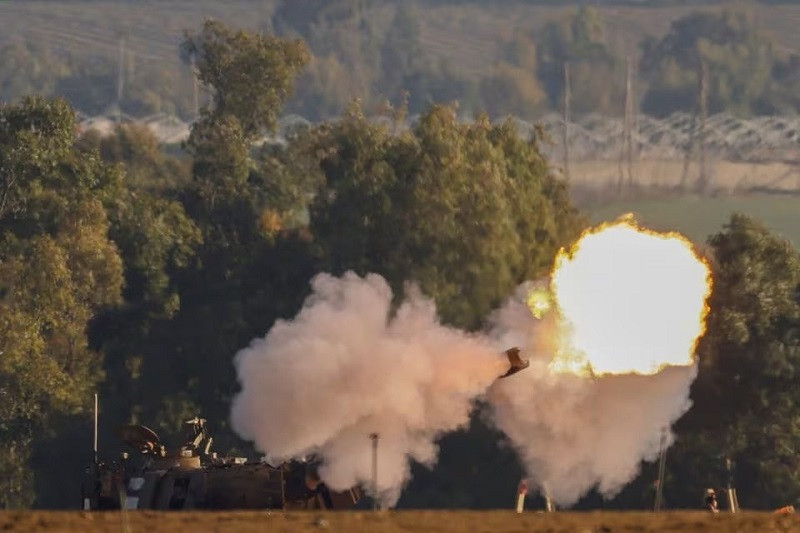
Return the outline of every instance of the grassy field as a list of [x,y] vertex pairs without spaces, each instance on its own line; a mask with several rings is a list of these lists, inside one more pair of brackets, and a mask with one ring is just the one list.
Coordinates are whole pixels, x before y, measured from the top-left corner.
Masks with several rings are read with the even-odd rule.
[[187,513],[139,512],[123,514],[117,512],[95,513],[73,512],[0,512],[0,531],[112,532],[154,532],[168,531],[215,532],[219,531],[293,533],[325,531],[383,533],[418,532],[541,532],[556,533],[679,532],[779,532],[800,531],[800,515],[780,516],[768,513],[743,513],[735,515],[692,512],[645,513],[641,512],[535,513],[516,514],[509,511],[395,511],[378,513],[364,512],[315,513],[311,512],[276,513],[258,512]]
[[734,212],[743,213],[761,221],[771,229],[791,241],[796,247],[800,247],[800,196],[753,195],[705,197],[687,196],[653,200],[632,200],[615,202],[587,210],[594,223],[612,220],[631,211],[641,223],[654,229],[679,231],[699,244],[705,242],[708,236],[720,230]]
[[[707,172],[710,188],[724,194],[739,193],[756,189],[777,192],[792,192],[800,190],[800,164],[791,164],[784,162],[749,163],[720,160],[707,162]],[[643,159],[634,162],[632,169],[635,183],[641,187],[673,188],[680,185],[684,172],[684,161],[677,159],[664,160],[660,159]],[[615,189],[620,171],[619,162],[604,160],[582,160],[571,162],[570,181],[576,187],[594,187],[598,189]],[[687,173],[687,183],[691,186],[699,174],[699,165],[693,161]],[[560,164],[558,156],[553,161]]]

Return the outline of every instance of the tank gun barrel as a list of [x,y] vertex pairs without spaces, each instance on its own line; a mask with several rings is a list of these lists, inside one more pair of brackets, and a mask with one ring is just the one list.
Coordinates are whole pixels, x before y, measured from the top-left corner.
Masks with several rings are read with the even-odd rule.
[[520,349],[516,347],[513,347],[505,351],[505,353],[509,362],[509,368],[504,374],[499,377],[499,379],[505,378],[515,374],[529,366],[531,361],[527,360],[523,360],[520,355]]

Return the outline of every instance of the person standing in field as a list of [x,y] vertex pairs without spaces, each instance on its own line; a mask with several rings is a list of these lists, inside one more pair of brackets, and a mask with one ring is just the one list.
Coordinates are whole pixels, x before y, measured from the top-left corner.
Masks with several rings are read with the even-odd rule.
[[706,495],[704,500],[705,508],[714,514],[719,512],[717,500],[715,490],[709,487],[706,491]]

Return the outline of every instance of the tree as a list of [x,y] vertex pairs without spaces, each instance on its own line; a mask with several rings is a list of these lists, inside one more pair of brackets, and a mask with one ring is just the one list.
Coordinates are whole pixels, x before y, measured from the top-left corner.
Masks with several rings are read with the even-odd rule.
[[361,14],[372,2],[372,0],[281,0],[275,10],[272,23],[275,28],[283,34],[291,31],[295,32],[309,40],[316,26],[327,23],[339,23],[350,19]]
[[767,114],[779,115],[794,114],[800,107],[800,55],[792,53],[789,57],[780,59],[774,64],[771,77],[773,81],[767,93],[764,97],[760,111]]
[[[384,125],[368,121],[355,105],[343,119],[310,130],[304,140],[316,158],[321,182],[310,208],[310,229],[320,252],[321,269],[337,274],[351,269],[360,274],[376,272],[387,278],[399,296],[411,281],[435,299],[442,321],[468,328],[479,328],[482,319],[523,280],[534,279],[549,270],[557,248],[573,239],[584,224],[569,200],[565,184],[554,177],[538,146],[538,137],[525,141],[510,121],[494,127],[485,115],[468,124],[458,122],[453,106],[435,106],[425,113],[413,129],[404,129],[402,109]],[[499,500],[482,493],[513,477],[515,483],[521,471],[511,451],[498,449],[497,434],[482,423],[478,409],[469,430],[443,438],[440,466],[431,474],[420,467],[415,471],[415,480],[401,499],[401,506],[499,506]],[[495,459],[465,471],[462,461],[474,459],[463,450],[485,450],[479,455]]]
[[182,46],[184,53],[195,58],[199,79],[213,90],[213,108],[205,112],[205,116],[215,119],[225,117],[235,118],[246,136],[252,138],[265,130],[271,131],[275,129],[279,109],[291,92],[294,78],[308,61],[308,52],[303,42],[283,40],[273,36],[265,36],[243,31],[233,31],[219,22],[208,20],[199,34],[187,34]]
[[379,46],[379,55],[372,89],[374,104],[389,102],[406,106],[410,112],[419,113],[439,102],[463,101],[472,97],[473,85],[443,58],[437,58],[426,52],[422,39],[421,13],[411,4],[400,4],[397,8],[382,41]]
[[[16,458],[1,465],[11,486],[5,500],[6,506],[31,504],[31,470],[35,472],[39,504],[68,506],[74,481],[88,460],[86,440],[73,429],[83,425],[71,415],[79,415],[103,380],[104,412],[122,422],[143,405],[151,391],[141,390],[138,373],[143,359],[159,355],[151,350],[154,325],[174,315],[181,305],[173,277],[187,265],[200,236],[169,188],[181,179],[171,175],[174,168],[144,131],[123,126],[112,138],[85,138],[76,143],[74,113],[64,101],[32,98],[17,106],[5,106],[0,114],[0,166],[2,170],[0,224],[2,332],[0,336],[2,392],[13,396],[0,420],[8,430],[4,458]],[[55,445],[62,455],[55,468],[51,456]],[[126,176],[121,161],[129,161],[134,176]],[[98,146],[111,164],[103,163]]]
[[58,79],[69,74],[71,69],[69,64],[58,59],[49,49],[42,47],[35,43],[16,43],[4,46],[0,50],[0,63],[3,67],[0,77],[0,101],[10,102],[31,94],[42,94],[53,95]]
[[504,47],[504,60],[498,63],[491,74],[481,79],[480,83],[481,101],[484,109],[492,116],[511,114],[520,118],[533,118],[536,113],[544,110],[548,103],[548,97],[538,78],[539,63],[537,46],[528,35],[518,32]]
[[55,416],[81,412],[102,375],[101,358],[89,345],[86,331],[95,313],[120,302],[123,282],[121,261],[116,245],[109,239],[110,221],[103,202],[118,190],[121,176],[112,168],[104,166],[97,157],[76,151],[74,145],[75,115],[64,101],[29,98],[17,106],[0,106],[0,304],[0,429],[3,463],[0,467],[7,477],[0,498],[5,507],[25,506],[32,502],[30,471],[25,467],[33,434],[41,435],[47,422]]
[[460,124],[452,107],[437,106],[428,111],[413,130],[394,135],[388,127],[368,123],[356,107],[342,121],[316,129],[314,133],[323,183],[311,207],[311,229],[322,248],[328,270],[338,273],[351,269],[362,274],[372,271],[385,275],[399,293],[407,280],[419,283],[424,293],[434,297],[445,320],[462,326],[473,327],[519,283],[544,273],[559,246],[570,239],[579,226],[579,217],[569,203],[565,185],[551,175],[535,141],[522,140],[511,123],[493,127],[485,116],[471,124]]
[[642,44],[641,70],[649,85],[642,104],[644,111],[657,116],[665,116],[676,111],[694,109],[698,99],[701,65],[707,65],[709,78],[708,107],[710,112],[728,111],[742,115],[749,115],[763,108],[764,99],[771,84],[770,80],[775,61],[772,43],[760,33],[752,16],[742,11],[725,10],[721,12],[701,12],[688,15],[673,22],[668,33],[660,39],[648,38]]
[[537,37],[538,49],[538,76],[547,93],[552,108],[560,109],[564,93],[564,65],[569,63],[572,94],[572,109],[577,113],[603,113],[618,112],[622,109],[624,76],[620,68],[620,63],[611,51],[607,43],[604,21],[597,10],[583,5],[575,14],[562,20],[548,23]]
[[361,90],[358,80],[353,77],[352,69],[348,68],[338,56],[329,50],[318,55],[314,55],[310,61],[308,67],[299,77],[295,94],[287,105],[287,111],[297,113],[310,120],[323,120],[338,116],[347,105]]
[[733,459],[735,478],[743,504],[751,508],[769,509],[795,502],[800,496],[800,460],[796,452],[800,444],[800,427],[797,412],[800,396],[795,385],[800,362],[800,257],[789,242],[768,232],[764,226],[742,215],[734,215],[724,230],[709,239],[713,262],[714,289],[711,299],[706,333],[698,346],[699,374],[692,390],[693,407],[679,423],[676,450],[671,457],[680,466],[673,482],[681,488],[672,492],[686,496],[676,504],[695,505],[693,498],[706,486],[719,486],[725,484],[724,458]]
[[298,225],[310,193],[303,179],[286,171],[295,148],[281,148],[267,143],[258,148],[253,144],[261,133],[274,127],[282,104],[306,53],[302,43],[231,30],[220,24],[208,21],[200,35],[188,35],[184,48],[197,56],[199,73],[215,95],[215,106],[194,123],[186,148],[192,158],[191,179],[174,193],[182,204],[169,210],[154,198],[146,197],[121,214],[148,222],[146,229],[161,232],[147,248],[147,233],[123,225],[119,237],[131,265],[131,279],[136,281],[132,310],[134,318],[140,317],[143,330],[124,328],[126,313],[111,316],[105,327],[118,330],[109,347],[119,351],[132,344],[135,349],[117,363],[116,372],[131,375],[122,381],[125,395],[137,398],[125,407],[130,418],[147,420],[165,439],[180,433],[183,421],[200,413],[214,422],[216,443],[223,448],[241,444],[227,429],[229,401],[236,387],[232,356],[256,335],[262,335],[276,318],[294,311],[305,293],[308,279],[313,275],[309,239]]
[[82,135],[78,142],[78,148],[88,152],[96,149],[107,164],[122,164],[125,168],[125,182],[131,189],[146,190],[154,192],[172,191],[190,180],[190,164],[186,157],[179,157],[166,154],[155,135],[147,126],[131,123],[119,125],[111,135],[104,136],[95,130],[90,130]]

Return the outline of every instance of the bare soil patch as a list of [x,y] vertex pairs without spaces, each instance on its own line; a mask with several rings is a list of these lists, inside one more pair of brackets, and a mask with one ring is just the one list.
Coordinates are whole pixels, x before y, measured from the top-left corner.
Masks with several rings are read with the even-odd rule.
[[576,533],[702,531],[749,532],[800,531],[800,516],[753,512],[713,515],[703,512],[671,512],[661,513],[631,512],[567,512],[547,513],[529,512],[518,514],[508,511],[424,511],[346,512],[126,512],[88,513],[84,512],[27,511],[0,513],[0,531],[108,532],[143,532],[152,533],[164,531],[220,532],[224,531],[249,532],[262,531],[294,533],[328,531],[386,533],[417,531],[435,532],[565,532]]

